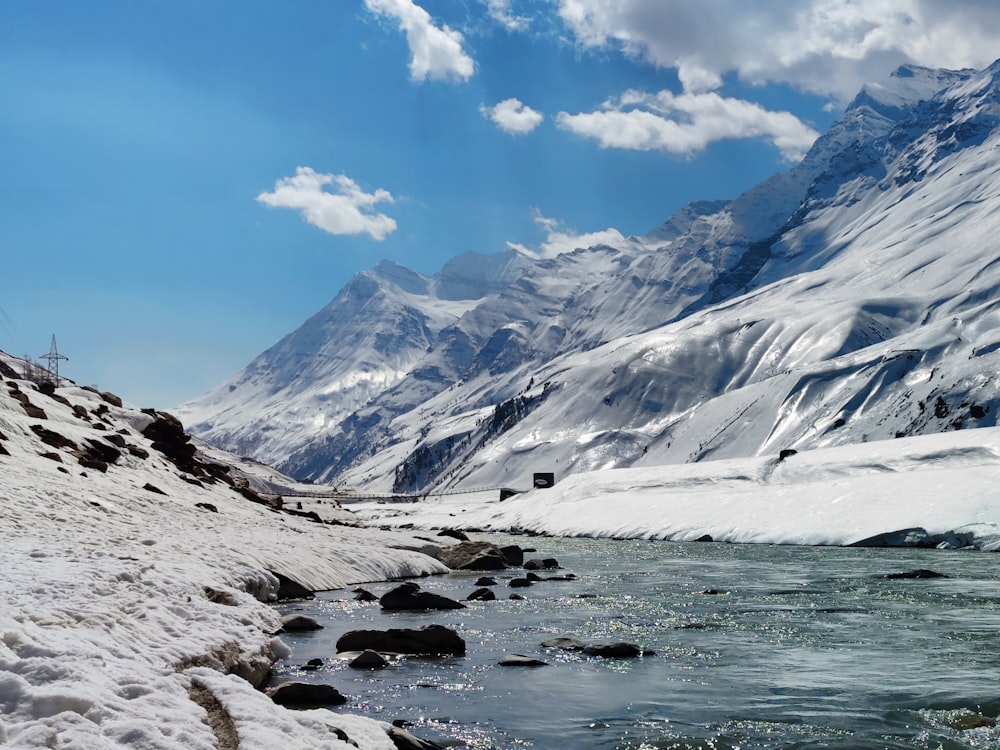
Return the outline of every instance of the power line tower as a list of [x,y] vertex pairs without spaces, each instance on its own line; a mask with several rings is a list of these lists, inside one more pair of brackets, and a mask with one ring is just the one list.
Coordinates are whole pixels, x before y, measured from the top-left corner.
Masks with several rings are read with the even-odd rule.
[[62,355],[58,353],[55,335],[53,333],[50,350],[47,354],[40,356],[40,359],[48,361],[48,371],[53,380],[54,385],[58,386],[60,382],[59,371],[59,360],[68,361],[68,357]]

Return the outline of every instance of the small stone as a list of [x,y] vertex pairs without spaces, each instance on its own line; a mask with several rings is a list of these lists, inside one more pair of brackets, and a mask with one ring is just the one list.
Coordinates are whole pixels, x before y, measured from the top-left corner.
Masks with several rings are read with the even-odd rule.
[[302,709],[323,707],[333,705],[342,705],[348,701],[336,688],[329,685],[294,682],[286,682],[271,690],[269,694],[274,703],[290,708]]
[[514,666],[529,667],[546,666],[548,662],[535,658],[520,654],[506,654],[497,662],[501,666]]

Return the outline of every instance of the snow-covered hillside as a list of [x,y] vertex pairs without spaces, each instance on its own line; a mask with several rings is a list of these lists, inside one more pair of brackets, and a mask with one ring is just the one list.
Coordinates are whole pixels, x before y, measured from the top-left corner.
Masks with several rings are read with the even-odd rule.
[[[533,471],[554,471],[558,477],[606,468],[663,466],[719,458],[748,457],[995,425],[998,401],[1000,256],[994,239],[1000,229],[1000,64],[986,70],[952,72],[902,67],[884,82],[867,86],[800,164],[728,203],[696,202],[647,235],[539,261],[509,253],[473,264],[461,294],[441,295],[453,267],[430,280],[393,267],[362,274],[324,311],[221,388],[180,410],[194,432],[229,448],[278,461],[292,475],[387,491],[527,485]],[[349,305],[362,283],[378,306]]]
[[[288,650],[273,634],[280,625],[276,612],[264,603],[277,594],[280,574],[313,588],[341,587],[351,583],[446,571],[437,561],[412,550],[424,543],[405,535],[312,521],[277,509],[252,493],[218,451],[207,458],[196,452],[167,414],[135,410],[113,396],[63,382],[60,388],[41,388],[21,378],[22,364],[0,352],[0,567],[0,746],[15,748],[268,748],[396,748],[382,723],[324,710],[293,712],[278,706],[252,685],[263,680],[273,659]],[[344,732],[356,745],[338,739],[337,730]]]

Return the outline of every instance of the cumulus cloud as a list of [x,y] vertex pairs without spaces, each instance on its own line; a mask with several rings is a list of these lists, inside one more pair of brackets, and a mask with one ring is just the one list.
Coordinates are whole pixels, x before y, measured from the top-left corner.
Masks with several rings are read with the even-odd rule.
[[526,105],[516,98],[510,98],[500,102],[492,107],[481,105],[480,110],[484,117],[492,121],[501,129],[509,134],[518,135],[531,132],[542,122],[544,116]]
[[523,16],[515,16],[511,8],[511,0],[485,0],[489,16],[495,21],[512,31],[521,31],[527,28],[530,24],[530,18]]
[[581,136],[594,139],[604,148],[664,151],[689,157],[717,140],[743,138],[765,138],[778,148],[784,159],[791,161],[800,159],[818,136],[817,132],[790,113],[769,111],[755,103],[744,100],[724,97],[715,92],[673,94],[667,90],[654,95],[630,90],[617,100],[608,101],[597,111],[575,114],[560,112],[555,119],[559,127]]
[[624,236],[617,230],[613,228],[587,233],[579,233],[558,220],[545,217],[536,208],[533,212],[533,221],[546,234],[546,239],[536,250],[519,243],[508,242],[507,246],[534,258],[551,258],[581,248],[588,248],[603,244],[613,244],[625,240]]
[[[294,176],[281,178],[275,184],[273,191],[260,193],[255,200],[268,206],[297,209],[307,222],[331,234],[340,235],[367,234],[376,240],[382,240],[397,229],[396,221],[387,215],[371,211],[372,207],[383,202],[394,203],[393,197],[387,190],[379,189],[372,193],[365,193],[355,181],[344,175],[321,174],[308,167],[298,167]],[[326,191],[326,186],[333,186],[334,192]]]
[[405,33],[411,54],[410,69],[411,78],[416,81],[452,79],[462,81],[468,80],[474,74],[475,62],[462,48],[463,38],[461,33],[446,26],[437,27],[429,14],[412,0],[365,0],[365,7],[374,14],[394,19]]
[[620,47],[625,53],[658,66],[677,68],[687,91],[695,92],[715,89],[724,74],[734,73],[747,83],[783,83],[843,101],[853,98],[863,83],[884,78],[888,71],[902,63],[954,68],[987,66],[997,55],[996,40],[1000,34],[1000,4],[986,0],[871,0],[788,0],[778,3],[751,3],[744,0],[616,0],[558,0],[558,14],[581,46],[588,48]]

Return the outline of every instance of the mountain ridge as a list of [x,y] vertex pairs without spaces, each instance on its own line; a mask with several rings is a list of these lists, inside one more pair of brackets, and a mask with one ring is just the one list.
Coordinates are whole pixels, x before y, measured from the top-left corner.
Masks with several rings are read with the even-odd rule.
[[[352,310],[356,317],[338,318],[337,348],[319,315],[264,354],[228,384],[179,411],[195,434],[312,479],[407,492],[468,482],[503,483],[503,475],[557,467],[562,474],[604,467],[684,462],[867,440],[873,437],[995,423],[995,391],[982,380],[985,370],[951,361],[991,359],[993,300],[1000,288],[988,239],[998,227],[989,208],[1000,200],[992,186],[998,166],[989,149],[997,138],[997,67],[980,71],[938,71],[910,66],[897,69],[885,83],[867,86],[799,164],[728,202],[693,202],[648,234],[543,260],[515,255],[459,257],[433,278],[387,264],[357,275],[326,309],[327,316]],[[916,388],[920,368],[949,373],[949,388]],[[948,395],[950,422],[922,416]],[[366,284],[370,305],[350,308],[352,288]],[[977,335],[956,338],[947,311]],[[265,380],[271,399],[262,405],[253,389]],[[895,417],[876,418],[876,405],[898,409]],[[442,296],[450,275],[463,280]],[[294,336],[299,359],[285,355]],[[341,367],[318,366],[327,355]]]

